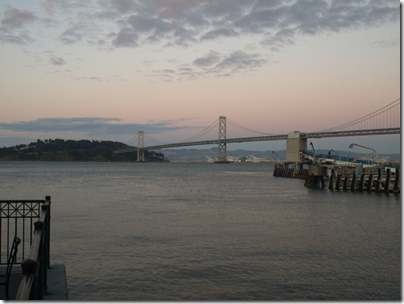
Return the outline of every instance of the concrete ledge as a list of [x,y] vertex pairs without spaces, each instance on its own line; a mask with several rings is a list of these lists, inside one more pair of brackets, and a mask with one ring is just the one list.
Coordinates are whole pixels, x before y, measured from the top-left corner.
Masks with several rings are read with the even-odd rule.
[[[12,271],[10,276],[9,291],[10,300],[14,300],[16,296],[19,286],[21,277],[21,273],[22,269],[20,265],[16,264],[17,265],[13,265]],[[0,300],[6,300],[6,295],[5,286],[3,285],[4,286],[0,286]],[[0,274],[4,275],[6,272],[6,265],[1,265],[0,268]]]
[[[67,294],[67,285],[65,265],[63,264],[52,264],[50,269],[48,269],[48,288],[47,293],[44,298],[44,300],[49,300],[53,301],[66,300],[68,299]],[[11,300],[15,299],[20,283],[22,270],[21,266],[17,264],[18,265],[13,265],[12,272],[10,277],[9,294]],[[5,286],[0,286],[0,300],[6,300]],[[6,265],[0,265],[0,274],[5,274],[6,270]]]
[[50,269],[48,269],[48,279],[47,277],[48,284],[48,288],[47,293],[44,298],[44,300],[58,301],[59,300],[68,300],[67,291],[67,285],[65,265],[63,264],[52,264]]

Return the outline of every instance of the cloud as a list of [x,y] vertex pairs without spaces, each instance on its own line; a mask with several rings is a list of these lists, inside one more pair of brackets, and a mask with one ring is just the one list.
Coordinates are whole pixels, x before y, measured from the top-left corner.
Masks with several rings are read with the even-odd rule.
[[[26,27],[34,23],[44,25],[54,22],[57,33],[54,38],[57,42],[67,45],[83,44],[97,49],[110,51],[119,48],[140,48],[154,44],[159,51],[164,51],[169,47],[174,48],[178,47],[185,48],[192,46],[237,38],[242,42],[244,37],[249,37],[254,49],[254,54],[243,45],[238,46],[226,55],[222,49],[212,49],[211,53],[196,59],[186,66],[170,67],[175,73],[154,70],[153,74],[159,74],[159,79],[175,80],[225,75],[232,75],[241,71],[249,71],[266,64],[271,52],[278,52],[287,47],[293,46],[301,36],[310,35],[331,34],[347,31],[375,27],[391,22],[400,22],[400,5],[398,1],[354,0],[234,0],[230,1],[216,0],[79,0],[44,0],[40,7],[54,19],[40,18],[39,14],[6,6],[0,29],[0,42],[26,45],[33,42]],[[375,43],[370,47],[385,47],[397,45],[394,41]]]
[[201,40],[212,40],[217,39],[221,37],[237,37],[238,35],[238,33],[232,29],[230,29],[220,28],[222,29],[218,29],[210,31],[205,34],[201,37]]
[[294,39],[295,37],[295,29],[283,29],[278,32],[273,36],[271,36],[260,43],[266,46],[270,46],[272,51],[278,51],[282,48],[288,45],[294,45],[295,43]]
[[92,7],[92,1],[90,0],[47,0],[43,2],[40,5],[43,10],[50,15],[53,15],[58,10],[65,12],[70,12],[80,10],[87,8]]
[[121,119],[117,118],[84,117],[82,118],[41,118],[30,121],[24,121],[9,123],[0,123],[0,129],[18,132],[70,133],[83,133],[89,136],[108,136],[133,135],[141,130],[147,133],[162,133],[170,131],[185,130],[195,130],[205,127],[192,127],[178,124],[193,118],[182,118],[174,120],[159,121],[161,122],[150,121],[146,124],[120,123]]
[[29,36],[29,32],[26,30],[24,30],[24,27],[34,22],[38,19],[35,15],[35,13],[27,10],[20,10],[12,7],[8,5],[4,13],[4,17],[1,21],[0,30],[0,43],[9,43],[13,44],[24,45],[28,44],[34,40]]
[[214,77],[225,77],[232,76],[238,73],[250,72],[270,62],[262,57],[259,53],[249,53],[242,51],[235,51],[228,54],[223,54],[211,50],[211,51],[204,56],[196,59],[192,62],[192,65],[186,64],[181,64],[175,69],[153,70],[151,74],[146,74],[145,76],[162,81],[169,82],[187,80],[192,80],[203,77],[205,78]]
[[[322,0],[307,0],[303,1],[291,0],[258,0],[254,1],[236,0],[231,1],[209,0],[151,0],[147,1],[127,0],[105,0],[101,1],[81,0],[46,0],[41,5],[42,9],[49,14],[53,15],[57,12],[68,21],[58,38],[63,44],[73,44],[82,41],[98,41],[106,38],[112,27],[118,28],[118,34],[109,42],[112,47],[129,47],[140,46],[144,43],[153,43],[171,46],[181,46],[185,47],[202,42],[248,35],[263,35],[264,44],[274,44],[270,37],[277,38],[284,31],[293,31],[294,35],[287,40],[277,40],[275,48],[279,49],[286,45],[291,45],[297,35],[315,35],[326,32],[333,33],[348,30],[378,26],[388,22],[400,21],[400,6],[398,1],[348,0],[340,1]],[[9,31],[23,28],[38,19],[33,12],[14,8],[8,6],[1,21],[1,31]],[[61,27],[67,21],[59,17]],[[133,33],[128,31],[128,27],[132,29]]]
[[83,35],[79,33],[80,27],[78,26],[74,26],[65,30],[58,38],[62,43],[67,45],[72,44],[74,44],[82,40]]
[[[104,41],[114,26],[117,33],[108,42],[113,47],[136,47],[152,43],[168,46],[180,46],[185,47],[202,42],[219,40],[246,35],[263,35],[262,43],[277,51],[287,45],[293,45],[297,35],[315,35],[326,32],[332,33],[348,30],[378,26],[385,23],[400,20],[400,6],[397,1],[349,0],[340,1],[322,0],[273,0],[269,1],[261,0],[252,1],[238,0],[229,1],[211,0],[151,0],[147,1],[127,0],[105,0],[101,1],[79,0],[46,0],[41,5],[42,9],[53,16],[57,11],[62,16],[68,16],[68,23],[57,38],[64,44],[74,44],[84,41],[90,43],[96,41]],[[25,27],[38,19],[33,11],[15,9],[7,5],[0,29],[8,32]],[[22,43],[23,39],[17,39],[18,35],[12,34],[16,37],[4,37],[2,42]],[[294,36],[282,36],[286,31],[293,32]],[[66,21],[59,19],[61,25]]]
[[153,18],[149,18],[137,15],[133,15],[128,18],[128,23],[133,29],[137,33],[141,34],[146,35],[146,40],[152,42],[159,42],[163,38],[168,36],[168,34],[172,34],[176,27],[170,23],[155,17]]
[[21,33],[17,35],[7,34],[0,35],[0,42],[3,43],[10,43],[20,45],[26,45],[33,41],[25,32],[21,32]]
[[1,21],[1,23],[0,30],[9,32],[10,31],[15,29],[19,29],[25,26],[26,25],[31,23],[37,19],[35,16],[34,12],[33,12],[26,10],[21,10],[8,6],[4,14],[4,18]]
[[116,37],[112,42],[112,44],[116,47],[134,47],[138,46],[137,40],[139,39],[139,35],[136,34],[132,29],[128,28],[123,28],[116,36]]
[[121,13],[125,13],[129,12],[134,11],[138,8],[138,4],[137,6],[136,2],[129,0],[110,0],[112,7],[119,11]]
[[[279,1],[275,0],[271,1],[258,0],[254,1],[237,0],[231,1],[207,0],[172,1],[164,0],[137,1],[133,0],[112,0],[98,2],[87,14],[87,18],[94,21],[101,16],[111,16],[111,21],[120,27],[119,33],[125,37],[116,37],[111,44],[116,47],[129,47],[140,46],[145,43],[161,43],[167,46],[180,46],[187,47],[192,44],[247,35],[263,35],[263,44],[278,50],[287,45],[293,45],[297,35],[315,35],[326,32],[330,33],[376,26],[389,22],[398,21],[400,17],[400,5],[395,1],[353,1],[308,0],[304,1],[290,0]],[[59,0],[58,8],[66,5],[65,1]],[[130,33],[127,28],[133,29],[132,37],[126,37]],[[82,4],[82,12],[90,6]],[[293,33],[293,36],[284,36],[286,32]],[[76,5],[78,11],[80,6]]]
[[265,59],[261,58],[261,54],[250,54],[243,51],[236,51],[229,54],[225,56],[217,52],[210,51],[210,53],[203,57],[197,59],[193,61],[193,64],[201,68],[206,72],[215,74],[215,76],[229,75],[243,71],[250,71],[254,69],[264,65],[269,62]]
[[51,56],[49,60],[49,63],[53,65],[60,66],[66,64],[66,62],[63,58],[54,56]]
[[261,66],[267,63],[266,59],[261,59],[259,54],[249,54],[242,51],[237,51],[232,53],[225,58],[219,63],[215,67],[216,69],[225,70],[230,69],[233,71],[246,70],[250,70]]
[[193,64],[199,67],[208,67],[213,65],[219,62],[221,57],[221,56],[218,52],[212,51],[210,51],[206,56],[199,58],[195,59],[193,62]]
[[399,46],[400,43],[398,39],[388,39],[390,40],[386,40],[374,41],[369,44],[369,46],[372,48],[384,48],[395,47]]

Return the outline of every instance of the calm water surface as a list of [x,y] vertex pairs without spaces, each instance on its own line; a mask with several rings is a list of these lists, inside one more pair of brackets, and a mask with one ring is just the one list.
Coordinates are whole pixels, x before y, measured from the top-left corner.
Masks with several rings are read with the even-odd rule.
[[52,198],[51,262],[66,264],[69,300],[400,300],[401,260],[401,196],[375,193],[305,189],[303,180],[272,177],[273,164],[110,163],[23,162],[0,162],[0,199],[41,199],[49,194]]

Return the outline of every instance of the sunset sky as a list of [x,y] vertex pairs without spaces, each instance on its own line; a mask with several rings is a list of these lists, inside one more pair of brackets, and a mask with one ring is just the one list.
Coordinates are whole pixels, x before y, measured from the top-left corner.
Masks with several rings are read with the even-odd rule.
[[[264,133],[283,134],[295,131],[311,132],[341,125],[371,113],[400,98],[400,1],[364,0],[263,1],[255,0],[57,0],[1,0],[0,5],[0,148],[48,138],[112,140],[127,143],[139,130],[164,143],[183,141],[202,131],[222,116],[244,127]],[[313,139],[314,145],[323,149],[346,150],[352,142],[371,147],[382,153],[400,153],[400,135]],[[228,145],[228,149],[281,150],[286,148],[286,141],[265,142]],[[255,136],[228,124],[228,137]],[[216,128],[201,139],[213,139],[219,136]],[[145,140],[146,146],[156,144]]]

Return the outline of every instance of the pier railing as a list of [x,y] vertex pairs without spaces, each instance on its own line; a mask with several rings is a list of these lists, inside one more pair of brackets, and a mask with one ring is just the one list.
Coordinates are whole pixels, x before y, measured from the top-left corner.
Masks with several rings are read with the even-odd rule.
[[41,204],[45,204],[45,200],[0,200],[0,265],[4,265],[7,264],[8,258],[8,254],[10,251],[14,236],[18,236],[21,240],[18,250],[18,254],[16,259],[16,263],[19,264],[25,259],[32,243],[33,231],[34,227],[33,223],[40,218]]
[[[13,238],[13,233],[22,239],[22,251],[19,255],[22,272],[19,288],[17,293],[16,300],[43,300],[47,289],[47,271],[50,265],[50,229],[51,207],[51,197],[47,196],[45,200],[4,201],[0,201],[1,218],[5,223],[0,222],[1,231],[0,235],[5,235],[5,241],[0,244],[7,243]],[[26,253],[24,248],[29,241],[29,252]],[[6,228],[6,232],[2,231]],[[34,223],[34,219],[37,219]]]

